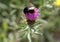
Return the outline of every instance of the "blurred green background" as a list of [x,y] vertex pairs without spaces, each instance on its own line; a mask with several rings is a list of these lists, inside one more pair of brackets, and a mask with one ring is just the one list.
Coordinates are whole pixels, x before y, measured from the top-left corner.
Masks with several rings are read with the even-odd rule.
[[[0,0],[0,42],[60,42],[59,39],[60,41],[60,0]],[[28,25],[27,24],[26,19],[24,15],[23,10],[26,6],[30,6],[28,5],[32,5],[37,6],[35,5],[39,6],[40,14],[39,18],[36,20],[36,22],[33,27],[30,27],[34,29],[30,29]]]

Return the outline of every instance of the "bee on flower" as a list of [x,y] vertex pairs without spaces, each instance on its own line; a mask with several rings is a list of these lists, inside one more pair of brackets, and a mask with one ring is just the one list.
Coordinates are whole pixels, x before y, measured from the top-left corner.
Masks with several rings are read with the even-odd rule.
[[39,9],[33,6],[29,7],[25,7],[23,11],[25,15],[27,22],[28,25],[33,25],[38,17],[39,15]]

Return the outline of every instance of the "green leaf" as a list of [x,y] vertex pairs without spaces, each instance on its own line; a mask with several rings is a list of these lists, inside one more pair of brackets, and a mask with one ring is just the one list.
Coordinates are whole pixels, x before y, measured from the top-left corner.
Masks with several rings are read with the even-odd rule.
[[3,21],[2,26],[5,32],[8,30],[8,25],[6,21]]
[[7,5],[6,5],[2,3],[0,3],[0,8],[3,9],[7,9],[8,8]]

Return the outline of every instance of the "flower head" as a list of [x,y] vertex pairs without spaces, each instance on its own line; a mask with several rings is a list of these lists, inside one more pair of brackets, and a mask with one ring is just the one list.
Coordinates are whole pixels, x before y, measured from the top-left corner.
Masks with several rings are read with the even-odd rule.
[[24,10],[24,13],[27,20],[28,24],[34,24],[34,23],[38,17],[39,15],[39,9],[38,9],[34,7],[31,7],[27,8],[27,6]]

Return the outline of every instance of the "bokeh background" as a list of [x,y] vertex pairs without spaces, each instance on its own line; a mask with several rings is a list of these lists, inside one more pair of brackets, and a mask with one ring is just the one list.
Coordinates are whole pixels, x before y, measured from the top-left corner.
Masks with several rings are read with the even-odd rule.
[[[60,0],[0,0],[0,42],[60,42]],[[29,5],[39,6],[40,14],[40,15],[36,21],[36,22],[33,27],[30,28],[34,28],[30,30],[30,29],[27,24],[25,16],[23,12],[23,10],[26,6],[30,6]]]

